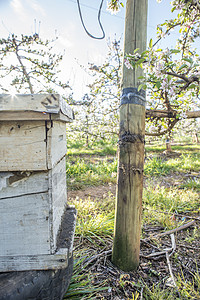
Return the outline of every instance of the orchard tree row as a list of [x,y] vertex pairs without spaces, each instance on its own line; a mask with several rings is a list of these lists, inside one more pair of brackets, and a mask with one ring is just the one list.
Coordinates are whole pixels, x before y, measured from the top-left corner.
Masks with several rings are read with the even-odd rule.
[[[142,68],[146,76],[140,77],[138,89],[145,89],[147,94],[146,125],[146,134],[156,136],[170,136],[171,132],[185,123],[185,119],[193,118],[192,122],[187,121],[187,127],[191,122],[194,132],[199,130],[199,123],[196,118],[200,116],[199,82],[200,78],[200,61],[198,44],[200,36],[200,6],[198,0],[175,0],[171,2],[173,18],[157,26],[157,40],[150,40],[148,49],[139,55],[139,48],[132,53],[127,53],[123,63],[120,41],[108,41],[108,53],[105,62],[100,66],[89,63],[87,69],[94,81],[88,87],[88,93],[79,101],[74,101],[69,83],[64,83],[59,79],[60,65],[64,54],[54,54],[53,46],[57,41],[42,41],[37,33],[31,36],[22,35],[18,37],[14,33],[6,39],[0,39],[0,63],[1,67],[0,76],[0,93],[60,93],[68,103],[72,105],[76,114],[76,121],[69,127],[75,132],[86,139],[87,143],[97,138],[104,138],[118,134],[119,115],[118,117],[121,89],[120,85],[121,81],[122,66],[126,68]],[[163,49],[159,46],[162,39],[169,36],[173,29],[180,34],[176,41],[176,45],[171,49]],[[109,8],[117,11],[122,4],[117,0],[110,0]]]

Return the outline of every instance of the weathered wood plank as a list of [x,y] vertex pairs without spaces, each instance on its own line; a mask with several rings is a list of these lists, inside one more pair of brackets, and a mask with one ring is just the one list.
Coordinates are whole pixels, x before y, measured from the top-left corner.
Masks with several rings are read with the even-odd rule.
[[0,171],[34,171],[45,170],[53,168],[61,158],[65,156],[67,150],[66,145],[66,125],[64,122],[56,121],[9,121],[7,122],[0,122]]
[[74,119],[74,115],[73,111],[69,105],[68,105],[64,99],[61,99],[60,102],[60,109],[62,114],[66,116],[72,120]]
[[67,198],[66,177],[66,164],[65,157],[52,169],[51,173],[52,173],[49,184],[49,197],[52,197],[52,212],[53,210],[51,225],[52,223],[52,236],[53,240],[52,247],[52,251],[55,251],[56,247],[57,237],[59,229],[61,222],[61,218],[63,214],[67,204]]
[[52,95],[48,94],[36,94],[32,95],[28,94],[20,94],[12,96],[13,95],[5,94],[1,94],[0,97],[0,110],[3,111],[26,111],[24,110],[31,111],[45,112],[54,113],[58,113],[60,110],[60,106],[59,102],[60,100],[60,96],[56,94]]
[[66,140],[66,124],[61,122],[55,121],[51,122],[53,123],[48,123],[47,126],[48,127],[47,134],[47,168],[49,169],[53,168],[60,159],[65,156],[67,151]]
[[61,112],[57,114],[50,114],[50,116],[51,120],[60,121],[68,123],[73,121],[74,117],[73,112],[69,113],[69,117],[65,115],[64,116]]
[[0,241],[0,255],[23,255],[34,254],[43,254],[47,253],[51,254],[55,253],[57,247],[56,242],[59,229],[61,222],[61,218],[64,212],[67,203],[66,184],[65,156],[54,168],[48,171],[40,172],[0,172]]
[[1,243],[0,248],[0,256],[19,255],[24,255],[28,254],[32,255],[43,254],[50,254],[50,235],[49,228],[50,224],[49,215],[49,201],[48,192],[44,193],[29,195],[24,195],[20,197],[1,199],[0,202],[0,239]]
[[[70,106],[57,94],[37,94],[31,95],[23,94],[14,95],[14,96],[7,94],[0,94],[0,111],[5,112],[12,112],[14,113],[18,112],[22,112],[27,119],[35,119],[36,117],[32,114],[35,113],[40,112],[41,114],[37,114],[38,119],[45,118],[41,113],[47,113],[52,114],[53,117],[54,118],[67,122],[74,120],[74,115],[72,110]],[[57,116],[53,116],[54,114]],[[0,119],[1,121],[1,114]]]
[[[0,111],[0,121],[17,121],[34,120],[32,121],[36,120],[40,121],[41,120],[51,120],[51,114],[47,113],[39,112],[28,111],[30,112],[24,111],[17,112],[9,111],[11,112],[4,111]],[[57,114],[53,114],[56,116],[57,116]]]
[[64,249],[59,249],[59,251],[53,255],[38,255],[16,256],[0,256],[0,268],[1,272],[17,271],[36,270],[60,269],[64,268],[68,266],[68,249],[66,248],[62,248]]
[[28,195],[28,194],[32,195],[37,193],[48,192],[49,187],[48,184],[48,173],[47,171],[45,172],[12,172],[14,173],[8,172],[0,172],[0,199],[15,197],[18,197],[24,195]]
[[0,122],[0,171],[14,171],[39,170],[43,170],[47,169],[46,154],[46,130],[44,121],[34,121],[30,122],[22,121]]
[[49,121],[51,120],[60,121],[68,123],[68,122],[72,122],[72,116],[73,115],[69,114],[71,117],[64,115],[60,112],[55,114],[51,113],[36,112],[30,111],[23,111],[15,112],[11,111],[11,112],[4,111],[0,111],[0,121],[7,121],[14,120],[12,121],[25,120],[45,120]]

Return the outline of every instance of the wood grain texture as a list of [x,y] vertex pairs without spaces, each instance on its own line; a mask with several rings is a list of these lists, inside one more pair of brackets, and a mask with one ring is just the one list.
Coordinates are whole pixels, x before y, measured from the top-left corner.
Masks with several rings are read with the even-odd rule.
[[[143,180],[144,154],[144,143],[139,140],[133,143],[130,142],[123,143],[119,146],[118,169],[117,187],[116,206],[115,227],[115,231],[113,251],[113,260],[117,266],[126,271],[130,271],[136,268],[139,262],[140,243],[141,221],[142,202]],[[121,127],[121,135],[125,132],[129,132],[136,135],[144,135],[144,128],[145,108],[138,105],[131,104],[123,106],[120,111],[120,119],[125,121]]]
[[[132,271],[138,267],[139,263],[140,242],[141,222],[142,201],[143,179],[144,157],[145,112],[145,107],[142,105],[130,103],[120,105],[120,129],[119,140],[118,173],[117,184],[116,207],[115,220],[114,239],[112,256],[112,260],[115,265],[124,271]],[[146,46],[147,18],[147,0],[127,0],[126,9],[126,17],[125,36],[124,53],[133,53],[134,49],[139,48],[140,53],[145,50]],[[123,70],[122,89],[129,88],[137,88],[140,84],[138,77],[142,75],[142,71],[140,68],[132,70],[133,69],[127,69],[124,65]]]
[[66,189],[65,158],[63,158],[54,168],[49,171],[39,172],[0,172],[0,235],[0,256],[20,255],[54,254],[57,247],[56,243],[62,216],[67,203]]
[[[17,121],[38,120],[51,120],[51,114],[40,112],[36,112],[28,111],[30,112],[24,111],[17,112],[9,111],[11,112],[4,111],[0,111],[0,121]],[[57,117],[57,114],[56,115]]]
[[49,188],[48,183],[49,177],[49,173],[47,172],[0,172],[0,199],[16,197],[24,195],[40,193],[45,192],[47,192]]
[[48,122],[47,125],[47,168],[50,169],[54,167],[58,161],[65,156],[67,151],[66,140],[66,124],[62,122],[56,121],[52,121],[54,122]]
[[14,95],[14,96],[7,94],[1,94],[0,97],[0,111],[31,111],[42,112],[57,113],[60,111],[60,107],[59,103],[60,99],[60,96],[56,94],[55,95],[43,94],[33,94],[35,95],[24,94]]
[[[74,115],[71,107],[67,104],[65,100],[61,98],[58,94],[37,94],[31,95],[23,94],[14,95],[14,96],[7,94],[0,94],[0,112],[12,113],[19,119],[19,114],[17,117],[16,113],[22,113],[27,120],[32,118],[33,119],[44,119],[45,117],[41,115],[45,113],[50,114],[54,117],[53,118],[61,120],[67,122],[74,120]],[[0,120],[6,119],[0,113]],[[35,117],[34,115],[35,112]]]
[[46,254],[50,254],[50,233],[49,228],[50,224],[49,215],[49,203],[48,192],[45,193],[25,195],[20,197],[0,199],[0,204],[0,238],[1,242],[0,249],[0,256],[21,255],[30,254],[28,255]]
[[50,229],[52,233],[52,239],[51,252],[54,253],[56,249],[57,245],[56,243],[57,241],[57,237],[61,222],[61,218],[63,214],[67,204],[67,198],[66,177],[66,165],[65,156],[51,171],[51,177],[49,177],[49,199],[51,196],[52,202],[51,207],[52,211],[51,218],[51,223],[52,227]]
[[45,170],[53,168],[65,155],[67,150],[66,147],[66,125],[64,122],[56,121],[35,121],[14,121],[0,122],[0,171],[30,171]]
[[44,121],[30,121],[32,122],[24,121],[10,121],[6,122],[0,122],[0,171],[8,171],[43,170],[47,169],[46,152],[46,130]]
[[[148,0],[127,0],[126,5],[125,33],[124,48],[124,54],[132,54],[135,49],[139,48],[138,52],[141,53],[146,50],[147,28],[147,13]],[[134,87],[138,87],[140,83],[138,77],[143,75],[141,68],[134,69],[130,69],[126,68],[124,64],[123,65],[122,88]]]
[[0,271],[3,272],[16,271],[37,270],[46,270],[50,269],[55,270],[65,268],[68,266],[68,250],[67,248],[65,249],[59,249],[59,251],[53,255],[38,255],[16,256],[11,256],[3,257],[5,256],[0,256]]

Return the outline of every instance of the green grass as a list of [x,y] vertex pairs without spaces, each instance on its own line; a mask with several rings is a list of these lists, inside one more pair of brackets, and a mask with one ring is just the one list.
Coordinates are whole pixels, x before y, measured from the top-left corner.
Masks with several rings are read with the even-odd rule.
[[194,177],[194,179],[190,178],[184,182],[181,186],[181,188],[189,189],[193,189],[199,192],[200,192],[200,178],[198,178]]
[[104,290],[108,288],[104,286],[104,283],[99,284],[95,286],[93,279],[94,279],[92,275],[84,270],[84,265],[87,252],[87,248],[82,250],[75,253],[74,261],[73,274],[71,280],[70,285],[64,297],[64,300],[69,299],[74,300],[95,299],[95,295],[99,292]]
[[80,199],[75,199],[73,202],[78,211],[76,227],[76,235],[82,237],[88,237],[86,238],[93,237],[98,239],[100,236],[102,241],[102,237],[110,237],[113,235],[114,221],[114,204],[115,200],[113,195],[109,194],[105,202],[95,201],[91,200],[90,197],[84,200]]
[[180,299],[192,299],[196,300],[200,299],[200,276],[198,268],[197,269],[194,275],[193,273],[193,278],[194,278],[192,282],[190,280],[190,282],[184,277],[183,273],[178,275],[177,282],[178,289],[182,298]]
[[93,148],[92,149],[84,147],[83,148],[73,149],[68,149],[67,153],[69,157],[70,156],[85,155],[97,155],[101,156],[112,155],[116,155],[117,149],[117,147],[109,146],[108,146],[101,149],[97,149]]
[[164,211],[182,213],[186,211],[188,212],[197,210],[199,206],[199,194],[196,192],[192,190],[183,189],[179,189],[174,187],[170,188],[166,188],[163,186],[156,185],[158,186],[153,187],[152,188],[153,184],[149,184],[149,185],[144,191],[143,203],[145,207],[150,208],[154,208],[160,211]]
[[90,158],[89,159],[76,157],[67,157],[66,167],[67,183],[69,188],[75,189],[79,189],[85,186],[91,186],[103,184],[108,183],[116,183],[117,165],[117,158],[108,159],[107,157],[101,160]]
[[153,158],[148,160],[145,164],[144,169],[144,174],[149,177],[152,176],[157,176],[166,175],[170,173],[170,171],[173,171],[174,169],[175,168],[171,166],[165,161],[161,158],[157,157],[153,157]]
[[151,145],[145,145],[145,149],[147,153],[160,153],[166,150],[166,146],[164,144],[162,145],[153,145],[155,146]]
[[[86,186],[97,185],[109,183],[116,183],[117,173],[117,160],[116,155],[112,156],[113,155],[106,156],[104,151],[104,156],[97,156],[95,150],[92,155],[82,155],[82,151],[80,155],[67,155],[66,170],[68,187],[74,189],[80,189]],[[187,153],[187,152],[177,157],[173,157],[165,158],[155,154],[146,160],[144,167],[144,172],[145,176],[150,177],[155,176],[159,177],[175,173],[184,173],[199,172],[200,168],[200,153],[195,152]],[[196,189],[199,189],[199,183],[197,180],[196,185]],[[193,182],[193,186],[195,187],[195,182]],[[183,185],[184,188],[187,185]]]
[[184,214],[193,213],[197,214],[200,213],[199,193],[197,191],[189,189],[179,189],[174,187],[168,188],[163,187],[165,186],[155,186],[150,181],[148,186],[143,192],[143,224],[150,224],[159,225],[166,229],[172,229],[181,225],[185,222],[185,219],[175,219],[172,214]]
[[70,138],[68,144],[68,150],[67,152],[68,156],[87,155],[97,155],[101,156],[112,155],[116,155],[117,149],[117,138],[110,139],[110,141],[98,140],[88,145],[86,145],[84,141],[80,139],[78,139],[74,140]]
[[167,162],[167,166],[171,167],[171,168],[180,172],[191,172],[191,171],[195,172],[199,172],[200,170],[200,153],[195,153],[191,154],[183,154],[178,158],[173,158],[168,161]]
[[[187,216],[197,216],[200,212],[200,203],[199,199],[200,183],[198,175],[200,168],[200,146],[173,146],[173,149],[181,154],[177,157],[167,157],[159,155],[165,149],[165,145],[147,146],[147,158],[144,172],[146,179],[143,194],[142,237],[146,237],[146,227],[150,227],[159,226],[163,231],[179,227],[188,221]],[[101,291],[108,289],[108,281],[100,282],[96,281],[96,275],[88,271],[86,260],[97,251],[107,249],[111,249],[114,226],[114,214],[115,196],[108,193],[102,201],[89,198],[83,199],[74,199],[72,204],[78,209],[75,238],[75,244],[77,249],[74,254],[75,256],[75,263],[74,272],[70,286],[64,299],[103,299],[97,297]],[[116,183],[117,167],[116,149],[113,144],[106,145],[105,143],[93,145],[93,149],[85,149],[84,144],[76,142],[73,150],[71,147],[67,160],[66,167],[68,188],[75,189],[104,184],[109,183]],[[135,286],[135,291],[131,297],[123,296],[123,299],[131,300],[140,299],[140,292],[143,288],[143,299],[163,300],[186,299],[200,299],[200,278],[198,268],[196,269],[190,282],[181,271],[176,277],[176,282],[180,297],[177,294],[176,288],[168,288],[159,282],[151,287],[145,280],[130,283],[131,286]],[[194,242],[200,238],[197,225],[186,230],[182,243],[188,243],[192,247]],[[178,179],[178,185],[168,187],[160,184],[164,177],[167,181],[167,176],[173,180],[175,175],[180,175]],[[119,290],[117,291],[120,295],[122,290],[126,296],[127,283],[119,278]],[[173,263],[179,263],[179,253],[175,253],[172,257]]]

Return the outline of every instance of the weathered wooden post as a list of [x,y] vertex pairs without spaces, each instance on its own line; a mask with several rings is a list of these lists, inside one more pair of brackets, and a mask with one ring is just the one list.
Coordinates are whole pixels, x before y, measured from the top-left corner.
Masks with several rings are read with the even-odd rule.
[[73,258],[72,253],[76,214],[75,209],[67,206],[66,181],[66,165],[65,161],[66,149],[66,122],[72,121],[73,113],[71,109],[59,95],[38,94],[40,95],[0,95],[0,242],[0,299],[13,300],[38,299],[61,300],[69,284],[73,266]]
[[[142,71],[140,68],[132,70],[123,66],[122,92],[120,108],[120,123],[119,146],[118,171],[116,206],[114,241],[112,257],[113,263],[124,271],[130,271],[135,269],[139,264],[140,239],[141,223],[142,198],[143,182],[144,156],[145,113],[145,92],[142,90],[138,91],[139,82],[138,77],[142,75]],[[133,53],[134,49],[139,48],[142,53],[146,48],[147,18],[147,0],[127,0],[126,9],[125,37],[124,50],[124,55],[127,53]]]

